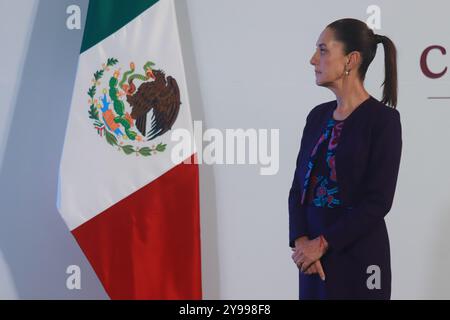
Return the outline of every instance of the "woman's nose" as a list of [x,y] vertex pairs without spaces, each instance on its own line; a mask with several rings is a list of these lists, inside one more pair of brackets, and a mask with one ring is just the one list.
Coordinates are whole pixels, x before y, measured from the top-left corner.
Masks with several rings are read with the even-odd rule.
[[317,64],[316,63],[316,53],[314,53],[310,60],[310,64],[313,65]]

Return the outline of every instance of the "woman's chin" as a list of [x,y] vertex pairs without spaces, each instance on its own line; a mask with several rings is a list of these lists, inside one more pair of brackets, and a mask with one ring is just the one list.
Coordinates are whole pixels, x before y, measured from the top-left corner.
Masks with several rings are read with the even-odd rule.
[[316,84],[319,85],[322,83],[323,83],[323,82],[322,78],[320,74],[316,74],[315,81],[316,79]]
[[325,87],[329,87],[330,85],[330,83],[319,79],[316,79],[316,85],[318,86]]

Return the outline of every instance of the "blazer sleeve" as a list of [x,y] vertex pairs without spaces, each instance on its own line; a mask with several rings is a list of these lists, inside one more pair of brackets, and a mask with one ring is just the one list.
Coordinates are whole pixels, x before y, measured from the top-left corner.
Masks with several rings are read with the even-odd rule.
[[362,184],[363,191],[361,201],[334,224],[326,229],[323,234],[328,243],[330,248],[339,251],[345,248],[362,236],[366,234],[383,219],[390,210],[392,205],[396,187],[401,155],[402,145],[402,131],[399,112],[394,108],[392,112],[386,112],[384,117],[380,117],[381,121],[378,130],[375,131],[369,155],[369,161],[365,177]]
[[305,143],[306,138],[305,133],[306,133],[306,129],[310,121],[311,111],[307,117],[305,126],[303,132],[301,140],[300,149],[297,157],[296,166],[294,177],[289,193],[288,203],[289,207],[289,247],[295,247],[295,240],[300,237],[308,235],[307,227],[306,214],[304,208],[301,204],[301,193],[300,183],[302,183],[299,178],[299,171],[301,163],[301,154],[303,150]]

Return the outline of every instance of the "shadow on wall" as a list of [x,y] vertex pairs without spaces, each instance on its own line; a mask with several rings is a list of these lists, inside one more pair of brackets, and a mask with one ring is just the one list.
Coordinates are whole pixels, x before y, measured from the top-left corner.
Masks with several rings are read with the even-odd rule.
[[[203,299],[220,299],[220,283],[219,281],[220,271],[218,251],[218,233],[216,199],[216,191],[213,167],[208,165],[199,165],[200,173],[200,204],[201,226],[202,268],[202,277]],[[202,120],[204,130],[208,127],[205,121],[204,107],[199,85],[200,83],[198,75],[194,53],[192,35],[189,20],[189,11],[186,1],[175,1],[176,13],[184,63],[192,117],[193,120]]]
[[[73,1],[63,1],[43,1],[39,2],[30,40],[29,49],[25,59],[22,78],[17,93],[17,98],[0,175],[0,201],[1,205],[0,250],[3,256],[0,269],[0,279],[8,282],[9,289],[2,298],[37,299],[103,299],[108,298],[93,271],[60,216],[56,208],[57,176],[75,75],[83,30],[67,30],[66,25],[66,9]],[[81,290],[70,290],[66,289],[67,267],[75,264],[81,268]],[[78,4],[82,10],[83,18],[83,26],[88,0],[79,0]]]

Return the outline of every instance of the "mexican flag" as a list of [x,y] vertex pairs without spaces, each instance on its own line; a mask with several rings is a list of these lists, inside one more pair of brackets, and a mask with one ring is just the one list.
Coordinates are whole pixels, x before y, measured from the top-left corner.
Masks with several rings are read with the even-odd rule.
[[192,123],[185,75],[173,0],[137,0],[133,1],[111,0],[90,0],[60,166],[57,206],[64,220],[92,266],[111,299],[202,299],[201,278],[199,201],[199,182],[198,165],[183,162],[195,162],[195,150],[183,156],[173,157],[172,152],[177,143],[171,140],[171,134],[176,130],[183,130],[193,136]]

